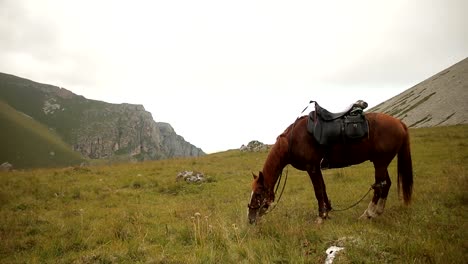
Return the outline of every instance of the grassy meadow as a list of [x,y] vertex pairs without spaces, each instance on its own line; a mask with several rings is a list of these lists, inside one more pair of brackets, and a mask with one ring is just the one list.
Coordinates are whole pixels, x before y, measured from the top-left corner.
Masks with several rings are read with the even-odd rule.
[[[415,181],[412,205],[404,206],[396,191],[396,162],[388,169],[393,182],[388,199],[385,213],[375,220],[358,220],[370,200],[370,195],[356,207],[342,212],[331,212],[331,217],[321,225],[314,224],[317,208],[312,185],[306,173],[288,167],[288,182],[282,198],[276,209],[266,216],[256,225],[249,225],[247,219],[247,205],[250,194],[251,173],[261,169],[267,153],[245,153],[235,150],[213,154],[198,158],[167,160],[128,164],[0,172],[0,263],[324,263],[326,256],[325,250],[332,245],[345,247],[336,256],[334,263],[466,263],[468,256],[468,179],[467,175],[468,153],[468,125],[411,130],[412,155]],[[357,201],[368,189],[373,182],[373,169],[370,161],[354,167],[324,171],[324,176],[329,197],[334,208],[343,208]],[[190,184],[175,181],[177,173],[184,170],[202,171],[209,179],[203,184]]]

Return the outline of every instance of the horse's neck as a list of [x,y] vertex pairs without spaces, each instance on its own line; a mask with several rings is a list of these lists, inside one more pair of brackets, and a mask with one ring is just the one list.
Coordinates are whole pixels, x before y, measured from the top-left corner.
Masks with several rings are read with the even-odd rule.
[[279,137],[276,142],[273,146],[269,153],[264,165],[263,169],[263,173],[265,178],[265,185],[272,189],[273,189],[277,181],[279,176],[282,172],[283,168],[288,164],[287,158],[288,152],[287,142],[285,138]]

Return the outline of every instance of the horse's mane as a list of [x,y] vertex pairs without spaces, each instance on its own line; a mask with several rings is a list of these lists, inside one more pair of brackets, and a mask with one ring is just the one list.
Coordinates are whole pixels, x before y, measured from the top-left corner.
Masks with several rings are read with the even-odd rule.
[[307,115],[303,115],[305,116],[298,117],[295,121],[296,122],[294,122],[285,129],[283,133],[281,133],[277,138],[277,140],[278,142],[281,137],[286,137],[293,128],[293,127],[298,121],[303,119],[307,117]]
[[280,166],[280,164],[284,163],[284,159],[286,158],[286,154],[289,150],[289,137],[290,133],[294,128],[297,122],[307,117],[308,116],[299,117],[280,134],[276,139],[275,143],[270,151],[266,161],[265,162],[264,171],[276,167],[271,164],[276,164],[276,166]]

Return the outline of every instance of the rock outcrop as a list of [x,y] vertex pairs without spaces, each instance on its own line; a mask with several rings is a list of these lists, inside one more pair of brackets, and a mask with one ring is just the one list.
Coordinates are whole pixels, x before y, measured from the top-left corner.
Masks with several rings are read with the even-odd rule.
[[199,183],[204,182],[207,180],[204,174],[200,172],[190,171],[182,171],[177,174],[176,179],[177,181],[184,180],[185,182],[192,183]]
[[240,151],[247,152],[260,152],[267,151],[268,149],[268,145],[256,140],[255,140],[248,142],[247,146],[243,145],[240,147]]
[[8,162],[5,162],[1,164],[0,167],[0,171],[11,171],[13,169],[13,165]]

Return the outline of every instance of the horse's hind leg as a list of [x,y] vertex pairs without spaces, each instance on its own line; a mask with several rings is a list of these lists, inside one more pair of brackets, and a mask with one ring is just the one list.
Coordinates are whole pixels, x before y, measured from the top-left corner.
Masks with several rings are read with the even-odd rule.
[[388,172],[387,168],[385,168],[385,179],[379,182],[376,178],[376,184],[374,190],[374,192],[378,192],[376,191],[378,190],[380,196],[377,201],[376,214],[381,215],[384,211],[386,200],[388,196],[389,190],[391,185],[391,181]]
[[375,184],[373,185],[374,193],[373,197],[371,202],[370,202],[368,207],[360,218],[373,218],[383,213],[385,207],[386,201],[389,191],[391,185],[391,181],[388,173],[387,166],[379,166],[374,163],[375,171]]

